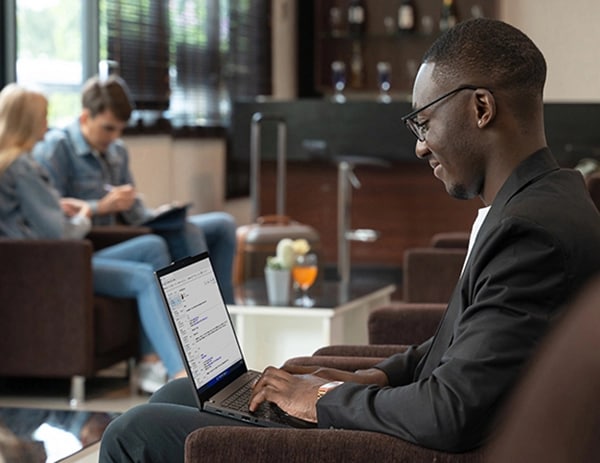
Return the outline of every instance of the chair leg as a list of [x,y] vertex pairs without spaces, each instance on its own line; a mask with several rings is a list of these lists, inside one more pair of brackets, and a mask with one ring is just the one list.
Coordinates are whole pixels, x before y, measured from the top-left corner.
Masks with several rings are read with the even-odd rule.
[[130,357],[128,361],[128,367],[127,369],[129,381],[130,395],[137,395],[138,389],[137,390],[138,384],[138,380],[136,366],[137,362],[135,357]]
[[70,399],[69,403],[71,407],[75,407],[85,400],[85,376],[75,375],[71,377]]

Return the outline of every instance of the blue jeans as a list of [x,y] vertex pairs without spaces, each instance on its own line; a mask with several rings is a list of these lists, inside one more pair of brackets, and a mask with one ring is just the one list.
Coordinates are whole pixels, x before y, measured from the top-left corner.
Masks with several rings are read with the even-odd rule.
[[189,225],[186,229],[186,239],[188,243],[190,255],[194,255],[205,250],[209,251],[212,263],[226,303],[230,304],[234,303],[234,294],[232,281],[233,267],[233,261],[236,250],[236,224],[234,218],[229,214],[222,212],[211,212],[188,217]]
[[183,363],[154,273],[154,270],[169,265],[170,259],[165,241],[157,235],[146,235],[131,239],[96,252],[93,257],[93,275],[94,289],[97,294],[113,297],[136,298],[142,329],[142,354],[157,353],[171,376],[183,370]]

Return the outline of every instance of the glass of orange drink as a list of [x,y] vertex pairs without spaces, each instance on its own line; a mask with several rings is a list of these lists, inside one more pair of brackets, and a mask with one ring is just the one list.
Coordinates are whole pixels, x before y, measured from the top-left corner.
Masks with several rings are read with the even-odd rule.
[[315,300],[308,295],[308,290],[315,282],[318,272],[317,256],[313,252],[296,256],[294,264],[292,268],[292,277],[295,283],[301,292],[300,296],[295,302],[296,305],[306,307],[313,307]]

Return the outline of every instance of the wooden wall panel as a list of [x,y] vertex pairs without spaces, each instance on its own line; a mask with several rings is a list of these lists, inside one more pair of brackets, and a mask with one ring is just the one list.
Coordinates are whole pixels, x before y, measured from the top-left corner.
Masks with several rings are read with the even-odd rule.
[[[372,228],[382,233],[378,241],[371,243],[351,243],[352,264],[391,266],[401,266],[404,250],[410,247],[426,246],[434,233],[446,231],[468,231],[482,203],[478,200],[464,201],[454,199],[448,196],[442,183],[434,177],[428,163],[412,162],[395,162],[388,168],[365,166],[355,166],[355,172],[362,185],[360,189],[352,190],[352,228]],[[299,221],[313,226],[319,231],[323,245],[326,264],[337,263],[337,166],[332,163],[310,162],[288,163],[287,177],[287,214]],[[261,177],[261,214],[275,213],[275,166],[273,162],[265,161],[262,166]]]

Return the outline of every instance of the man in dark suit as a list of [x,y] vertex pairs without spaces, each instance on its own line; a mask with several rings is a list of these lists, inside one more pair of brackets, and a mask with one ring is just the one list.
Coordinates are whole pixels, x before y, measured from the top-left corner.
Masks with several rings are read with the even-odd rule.
[[[272,401],[292,415],[317,423],[320,428],[361,429],[389,434],[426,447],[455,453],[479,447],[490,433],[494,417],[538,343],[565,304],[600,267],[600,217],[590,199],[579,172],[560,169],[546,145],[543,116],[543,90],[546,74],[545,59],[533,42],[520,31],[498,20],[480,19],[463,22],[441,36],[425,55],[412,91],[415,110],[402,119],[417,138],[416,156],[428,162],[451,196],[461,199],[481,198],[483,205],[473,227],[469,251],[462,275],[435,336],[423,344],[389,358],[373,368],[352,373],[328,369],[313,371],[267,368],[255,386],[249,409],[254,410],[262,401]],[[201,413],[154,402],[192,403],[183,397],[181,382],[168,385],[150,403],[128,413],[128,419],[116,421],[106,432],[102,455],[107,461],[127,461],[136,455],[123,455],[119,449],[135,446],[145,449],[145,462],[167,449],[182,457],[184,436],[196,427],[228,423]],[[170,431],[169,437],[148,442],[145,422],[162,422]]]

